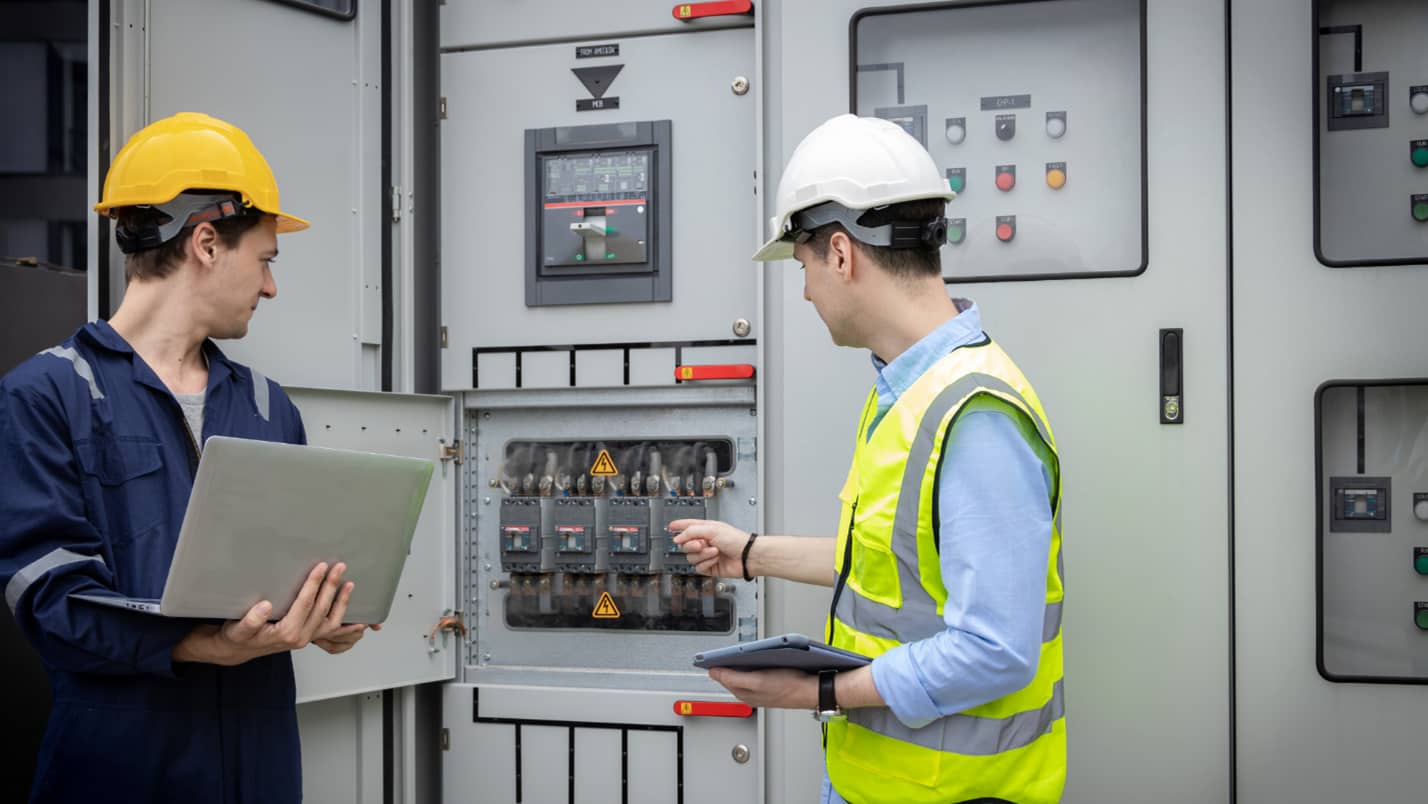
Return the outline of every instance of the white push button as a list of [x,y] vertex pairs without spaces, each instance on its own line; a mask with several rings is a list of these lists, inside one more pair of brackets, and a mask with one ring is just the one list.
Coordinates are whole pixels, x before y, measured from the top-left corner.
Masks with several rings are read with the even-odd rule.
[[964,125],[958,124],[953,124],[946,127],[946,137],[949,142],[954,145],[961,144],[965,139],[966,133]]
[[1415,517],[1421,521],[1428,521],[1428,499],[1422,499],[1415,502],[1413,509]]
[[1420,115],[1428,114],[1428,92],[1420,92],[1412,93],[1410,100],[1410,105],[1413,112]]
[[1048,118],[1046,125],[1048,135],[1054,139],[1059,139],[1066,133],[1066,120],[1061,117]]

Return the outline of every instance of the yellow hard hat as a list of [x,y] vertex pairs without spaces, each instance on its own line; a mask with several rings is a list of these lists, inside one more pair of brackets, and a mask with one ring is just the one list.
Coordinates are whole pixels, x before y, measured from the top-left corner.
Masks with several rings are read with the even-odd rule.
[[278,233],[308,229],[309,221],[280,211],[278,185],[266,160],[242,130],[222,120],[200,113],[182,112],[152,123],[134,134],[115,157],[104,182],[101,202],[93,209],[110,217],[117,208],[166,204],[187,190],[224,190],[238,193],[244,205],[276,216]]

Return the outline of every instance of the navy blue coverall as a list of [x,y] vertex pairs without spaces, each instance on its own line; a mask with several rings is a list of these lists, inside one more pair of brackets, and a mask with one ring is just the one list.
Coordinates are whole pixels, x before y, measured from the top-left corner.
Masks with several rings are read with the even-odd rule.
[[[200,457],[178,403],[156,374],[105,321],[86,324],[63,344],[29,359],[0,381],[0,586],[21,630],[37,650],[49,674],[54,702],[35,773],[31,802],[295,802],[301,799],[300,753],[291,655],[285,651],[232,667],[171,661],[171,650],[198,622],[168,619],[77,600],[74,593],[160,598]],[[277,384],[226,357],[211,341],[202,346],[210,368],[202,438],[221,435],[305,444],[300,413]]]

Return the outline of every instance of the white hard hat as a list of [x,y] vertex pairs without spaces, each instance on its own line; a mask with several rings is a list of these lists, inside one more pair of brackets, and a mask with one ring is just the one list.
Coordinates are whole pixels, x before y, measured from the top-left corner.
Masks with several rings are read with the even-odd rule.
[[[793,216],[804,210],[827,204],[849,210],[865,210],[903,202],[928,199],[952,200],[955,196],[927,150],[901,127],[887,120],[843,114],[826,121],[808,134],[796,148],[782,174],[775,200],[775,215],[770,218],[770,238],[751,258],[756,261],[791,259],[798,229]],[[847,225],[846,216],[824,215],[824,223],[836,220]]]

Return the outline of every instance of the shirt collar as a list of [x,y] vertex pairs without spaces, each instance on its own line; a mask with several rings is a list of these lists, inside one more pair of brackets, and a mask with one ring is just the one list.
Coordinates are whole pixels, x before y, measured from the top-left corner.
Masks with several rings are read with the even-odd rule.
[[979,307],[968,299],[953,299],[960,313],[944,322],[890,362],[886,362],[875,355],[871,355],[873,366],[878,371],[877,386],[880,399],[886,398],[889,403],[899,397],[909,388],[936,362],[956,349],[986,338],[981,327]]
[[[142,383],[166,392],[168,389],[144,361],[133,362],[132,359],[136,354],[131,345],[105,320],[97,320],[84,325],[83,330],[95,344],[110,351],[130,356],[131,363],[135,367],[136,379]],[[231,363],[219,347],[210,339],[205,339],[201,347],[208,364],[209,377],[208,384],[208,391],[212,391],[218,384],[236,376]]]

